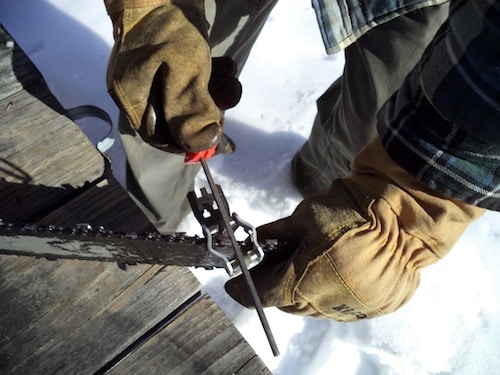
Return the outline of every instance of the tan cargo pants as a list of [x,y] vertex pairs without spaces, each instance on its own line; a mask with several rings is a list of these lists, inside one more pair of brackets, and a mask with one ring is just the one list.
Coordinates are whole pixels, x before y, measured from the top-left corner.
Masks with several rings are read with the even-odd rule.
[[[346,65],[342,78],[336,81],[317,101],[318,111],[310,137],[293,160],[292,169],[295,184],[304,195],[328,187],[332,179],[348,174],[351,159],[375,134],[375,120],[377,111],[388,97],[397,89],[406,75],[416,63],[439,26],[446,17],[448,9],[446,5],[412,12],[371,30],[346,50]],[[119,127],[122,141],[127,158],[127,189],[154,225],[163,233],[173,232],[190,210],[186,196],[194,187],[194,179],[199,170],[199,166],[184,164],[184,156],[171,154],[156,149],[144,143],[140,137],[129,125],[125,117],[121,115]],[[207,0],[205,4],[207,18],[211,25],[209,39],[214,57],[226,55],[234,59],[241,70],[260,31],[277,0]]]

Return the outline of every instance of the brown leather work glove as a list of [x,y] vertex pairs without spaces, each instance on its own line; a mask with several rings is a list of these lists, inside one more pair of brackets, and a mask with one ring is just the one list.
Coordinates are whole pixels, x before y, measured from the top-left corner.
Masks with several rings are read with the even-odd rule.
[[[266,225],[258,229],[259,240],[276,239],[289,242],[289,249],[267,254],[263,262],[251,271],[256,286],[264,306],[276,306],[287,312],[334,319],[340,321],[352,321],[379,316],[396,310],[409,300],[419,284],[419,270],[445,256],[470,222],[480,216],[485,210],[438,195],[402,169],[387,154],[377,138],[363,149],[353,162],[353,173],[346,178],[334,180],[329,190],[306,198],[290,217]],[[226,282],[226,290],[235,299],[247,307],[252,303],[242,279],[239,277]]]
[[105,0],[108,12],[113,22],[115,42],[108,67],[107,79],[108,89],[119,107],[126,113],[131,124],[146,142],[153,146],[170,152],[199,151],[210,149],[223,139],[223,118],[221,110],[236,105],[241,95],[241,86],[235,77],[236,67],[230,58],[214,59],[214,68],[212,73],[212,61],[209,47],[206,41],[208,25],[204,15],[203,0]]

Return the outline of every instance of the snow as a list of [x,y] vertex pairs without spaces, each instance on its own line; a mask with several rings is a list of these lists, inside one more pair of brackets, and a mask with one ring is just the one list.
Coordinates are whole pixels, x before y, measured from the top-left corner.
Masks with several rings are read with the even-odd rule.
[[[463,375],[500,373],[500,360],[497,349],[500,345],[500,275],[496,270],[500,263],[500,230],[498,213],[489,212],[471,225],[447,257],[423,271],[421,285],[413,299],[396,313],[380,318],[348,324],[289,315],[272,308],[265,310],[282,355],[273,357],[255,312],[244,309],[224,293],[223,286],[228,277],[223,271],[193,270],[207,290],[275,374],[327,374],[338,373],[346,375],[385,374],[456,374]],[[233,156],[211,159],[210,164],[215,178],[224,190],[232,210],[256,226],[289,215],[300,201],[300,196],[293,188],[289,171],[291,158],[308,136],[315,113],[315,100],[343,70],[343,55],[327,56],[324,51],[313,11],[308,0],[281,1],[271,15],[241,76],[245,93],[238,107],[227,112],[226,131],[237,142],[238,150]],[[111,27],[101,0],[64,0],[38,1],[18,0],[3,2],[0,21],[20,44],[45,77],[51,90],[66,108],[90,104],[104,108],[116,121],[118,112],[105,89],[105,72],[112,41]],[[124,157],[115,131],[115,144],[108,151],[114,172],[119,181],[124,181]],[[80,120],[79,124],[95,143],[107,133],[107,124],[94,120]],[[202,233],[191,216],[183,222],[182,229],[190,233]],[[196,181],[199,187],[206,183],[201,173]]]

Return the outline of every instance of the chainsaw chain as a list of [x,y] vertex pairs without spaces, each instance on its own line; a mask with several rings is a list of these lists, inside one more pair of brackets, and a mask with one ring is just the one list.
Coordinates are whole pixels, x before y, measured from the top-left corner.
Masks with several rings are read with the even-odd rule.
[[[136,239],[146,241],[157,241],[175,243],[181,243],[189,245],[201,245],[205,244],[205,238],[197,235],[192,236],[188,236],[186,232],[176,232],[172,234],[161,234],[157,232],[128,232],[111,230],[102,226],[93,226],[87,223],[80,223],[70,227],[66,226],[47,224],[15,223],[5,222],[0,218],[0,231],[18,231],[43,235],[50,234],[63,234],[82,235],[92,237],[92,236],[111,239],[116,238]],[[279,246],[277,240],[267,240],[261,246],[265,252],[276,250]],[[214,247],[225,247],[230,246],[229,240],[224,237],[215,237],[212,239]],[[239,245],[245,247],[245,243],[240,241]]]
[[[54,237],[64,238],[68,241],[81,239],[95,241],[102,245],[111,244],[115,241],[122,243],[126,241],[135,247],[135,251],[115,254],[114,261],[130,264],[144,261],[154,263],[161,263],[158,258],[166,259],[162,253],[152,254],[148,248],[156,248],[146,244],[169,243],[178,248],[180,245],[184,249],[193,248],[193,255],[198,253],[197,258],[189,258],[189,253],[183,252],[183,256],[188,263],[192,260],[193,264],[178,264],[182,265],[188,265],[210,269],[221,266],[206,253],[206,257],[200,257],[200,249],[206,249],[206,239],[197,235],[189,237],[184,231],[166,235],[155,232],[127,232],[110,230],[102,226],[93,226],[87,223],[81,223],[71,227],[58,225],[15,223],[5,222],[0,219],[0,238],[2,234],[9,236],[16,235],[27,235],[35,237],[47,238]],[[228,238],[221,236],[213,236],[211,245],[214,249],[234,260],[234,251]],[[267,241],[262,247],[264,252],[275,250],[278,245],[277,241]],[[253,244],[239,242],[240,248],[243,253],[247,253],[253,248]],[[90,260],[109,261],[109,258],[101,258],[97,255],[85,257]],[[52,260],[60,258],[48,254],[40,256]],[[23,254],[39,257],[36,253],[28,251],[22,251]],[[171,258],[174,265],[177,259],[181,263],[179,258]],[[75,255],[74,259],[82,259]],[[202,264],[196,264],[198,259]],[[138,259],[135,254],[140,254]]]
[[[52,234],[57,236],[58,234],[67,235],[82,235],[90,237],[96,237],[114,239],[136,239],[146,241],[158,241],[174,243],[182,243],[196,245],[204,244],[204,239],[199,236],[187,236],[185,232],[177,232],[169,235],[165,235],[155,232],[130,232],[116,231],[108,229],[103,226],[93,226],[87,223],[81,223],[71,227],[50,224],[45,225],[18,223],[9,223],[5,222],[0,219],[0,231],[10,231],[14,232],[18,231],[33,234],[45,235]],[[222,246],[221,241],[215,243],[216,246]]]

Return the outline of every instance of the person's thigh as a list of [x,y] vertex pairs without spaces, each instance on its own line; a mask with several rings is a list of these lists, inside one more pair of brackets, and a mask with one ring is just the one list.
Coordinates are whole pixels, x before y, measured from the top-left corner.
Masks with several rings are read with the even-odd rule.
[[205,3],[207,19],[211,25],[209,32],[209,42],[212,49],[212,54],[214,57],[225,56],[229,56],[236,61],[240,71],[243,67],[253,46],[269,15],[278,0],[247,0],[243,1],[235,0],[206,0]]
[[300,192],[305,196],[328,188],[333,179],[343,177],[349,173],[352,159],[376,133],[376,116],[378,111],[385,102],[400,86],[406,76],[417,63],[435,34],[448,15],[448,4],[416,10],[376,27],[365,34],[356,42],[345,50],[346,63],[342,77],[334,83],[317,101],[318,110],[310,137],[293,159],[292,166],[294,181]]

